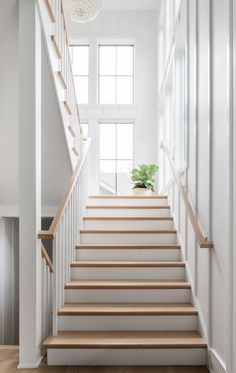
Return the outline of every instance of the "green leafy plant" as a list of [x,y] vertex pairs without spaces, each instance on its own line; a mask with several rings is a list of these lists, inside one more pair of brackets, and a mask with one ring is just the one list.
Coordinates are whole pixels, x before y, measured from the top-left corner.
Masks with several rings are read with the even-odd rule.
[[154,193],[155,176],[158,172],[159,166],[155,164],[152,164],[148,165],[142,164],[135,168],[131,171],[131,179],[134,185],[133,188],[134,189],[140,188],[151,189]]

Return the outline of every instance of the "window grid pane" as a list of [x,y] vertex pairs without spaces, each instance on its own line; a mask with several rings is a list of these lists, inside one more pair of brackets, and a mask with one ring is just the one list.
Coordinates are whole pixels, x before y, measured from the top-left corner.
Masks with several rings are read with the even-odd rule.
[[129,123],[100,123],[100,137],[99,141],[100,147],[99,166],[100,178],[100,190],[101,194],[111,194],[124,195],[130,193],[131,189],[130,173],[133,167],[133,124]]
[[[134,45],[123,45],[109,46],[99,45],[99,104],[128,104],[126,105],[134,104]],[[110,87],[108,86],[108,82],[110,82]]]
[[70,53],[72,65],[72,69],[74,78],[75,86],[77,101],[80,104],[89,104],[89,77],[90,79],[89,70],[89,45],[71,45],[70,48]]

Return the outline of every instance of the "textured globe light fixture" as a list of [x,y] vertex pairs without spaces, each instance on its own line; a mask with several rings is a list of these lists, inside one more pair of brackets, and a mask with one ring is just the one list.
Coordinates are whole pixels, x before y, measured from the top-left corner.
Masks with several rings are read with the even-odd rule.
[[72,20],[80,23],[84,23],[92,21],[96,18],[100,11],[102,6],[102,1],[104,0],[72,0],[69,4],[68,9],[70,17]]

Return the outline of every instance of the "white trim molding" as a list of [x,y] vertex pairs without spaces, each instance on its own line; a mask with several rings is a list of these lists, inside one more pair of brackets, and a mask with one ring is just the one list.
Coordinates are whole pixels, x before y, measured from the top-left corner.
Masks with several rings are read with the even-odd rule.
[[224,363],[218,355],[214,349],[210,349],[212,350],[209,350],[208,355],[210,368],[210,372],[213,373],[227,373],[226,367]]
[[41,356],[36,363],[37,364],[25,364],[27,365],[22,364],[18,364],[17,369],[35,369],[39,367],[42,361],[43,357]]

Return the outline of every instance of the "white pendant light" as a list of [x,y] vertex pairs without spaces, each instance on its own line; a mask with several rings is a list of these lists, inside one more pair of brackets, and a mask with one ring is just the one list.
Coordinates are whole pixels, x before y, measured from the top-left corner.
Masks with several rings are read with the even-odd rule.
[[102,1],[104,0],[72,0],[69,4],[68,9],[70,17],[72,20],[80,23],[84,23],[92,21],[96,18],[100,11],[102,6]]

